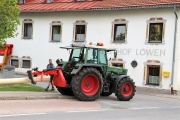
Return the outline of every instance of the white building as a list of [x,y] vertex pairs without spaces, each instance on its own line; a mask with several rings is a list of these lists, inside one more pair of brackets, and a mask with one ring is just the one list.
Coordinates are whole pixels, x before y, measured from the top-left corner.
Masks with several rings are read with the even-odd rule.
[[[180,15],[180,1],[168,2],[165,0],[160,3],[140,0],[136,0],[136,3],[132,2],[135,0],[126,0],[126,2],[121,0],[19,0],[19,4],[21,11],[19,18],[22,24],[18,28],[19,35],[15,38],[8,39],[7,43],[14,44],[12,56],[18,56],[18,58],[11,58],[11,64],[16,64],[15,60],[18,60],[18,65],[15,72],[26,72],[29,68],[38,67],[41,69],[45,69],[49,59],[52,58],[54,63],[57,58],[67,60],[69,55],[68,51],[58,48],[62,46],[68,46],[73,43],[77,44],[81,44],[100,41],[109,47],[118,49],[118,53],[117,57],[122,66],[128,69],[128,73],[135,82],[137,86],[154,87],[162,89],[170,89],[171,83],[174,90],[180,90],[180,74],[177,73],[180,71],[180,51],[179,19],[176,18]],[[136,67],[132,67],[131,62],[135,60],[138,63]],[[30,56],[30,58],[22,58],[22,56]],[[113,54],[109,55],[109,57],[113,57]]]

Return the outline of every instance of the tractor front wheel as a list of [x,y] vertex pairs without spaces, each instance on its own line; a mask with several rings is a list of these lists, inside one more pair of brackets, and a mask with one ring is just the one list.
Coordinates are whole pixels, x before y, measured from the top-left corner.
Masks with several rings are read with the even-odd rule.
[[77,75],[73,76],[71,83],[72,87],[72,90],[75,96],[76,97],[80,100],[85,101],[92,101],[98,98],[99,97],[102,90],[103,83],[103,79],[101,74],[97,69],[93,68],[84,68],[84,69],[80,71]]
[[123,78],[122,81],[121,79],[117,85],[116,92],[115,94],[119,100],[124,101],[128,101],[133,98],[134,94],[135,96],[135,90],[136,92],[135,88],[136,88],[135,84],[132,79],[128,78]]

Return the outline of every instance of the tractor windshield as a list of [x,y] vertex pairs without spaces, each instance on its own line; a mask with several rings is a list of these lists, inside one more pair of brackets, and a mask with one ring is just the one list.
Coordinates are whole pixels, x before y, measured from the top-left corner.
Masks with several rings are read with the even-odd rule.
[[72,49],[71,55],[69,61],[76,61],[76,62],[80,61],[81,57],[83,53],[83,48],[74,48],[76,49]]

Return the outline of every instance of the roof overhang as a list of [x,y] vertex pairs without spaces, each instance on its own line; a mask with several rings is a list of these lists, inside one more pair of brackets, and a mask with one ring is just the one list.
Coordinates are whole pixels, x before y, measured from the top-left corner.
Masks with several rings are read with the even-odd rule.
[[179,7],[180,7],[180,4],[168,4],[164,5],[157,5],[141,6],[134,6],[120,7],[104,8],[103,7],[99,8],[95,8],[95,6],[93,9],[93,7],[89,9],[80,9],[76,10],[78,9],[72,10],[74,9],[70,10],[21,10],[21,13],[35,13],[50,12],[84,12],[99,11],[114,11],[125,10],[129,10],[144,9],[153,9],[168,8],[173,8],[174,6]]
[[148,9],[163,8],[173,8],[174,6],[179,7],[180,7],[180,4],[170,4],[166,5],[156,5],[142,6],[135,6],[121,7],[107,8],[92,8],[92,10],[94,10],[98,11],[99,10],[100,11],[105,10],[109,11],[114,10],[124,10],[139,9]]

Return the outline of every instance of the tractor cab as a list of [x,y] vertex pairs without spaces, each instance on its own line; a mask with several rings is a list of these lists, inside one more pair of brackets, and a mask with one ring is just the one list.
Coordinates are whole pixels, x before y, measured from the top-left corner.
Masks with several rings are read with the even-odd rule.
[[98,44],[94,45],[92,42],[90,45],[75,45],[71,44],[73,45],[66,47],[59,47],[61,48],[69,50],[71,50],[69,58],[67,62],[63,64],[67,64],[65,65],[64,66],[64,70],[67,72],[72,72],[74,68],[75,69],[76,69],[80,66],[84,64],[93,65],[91,66],[97,65],[106,66],[108,65],[107,60],[106,49],[101,45],[96,45]]
[[85,47],[81,46],[75,46],[71,45],[73,46],[64,47],[60,47],[60,48],[69,50],[71,51],[70,54],[68,61],[61,61],[61,64],[65,72],[71,73],[73,69],[76,69],[76,64],[81,63],[79,64],[83,64],[84,62],[83,58],[84,60],[84,55]]

